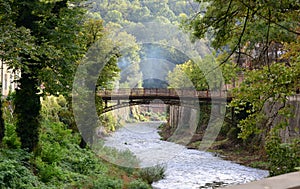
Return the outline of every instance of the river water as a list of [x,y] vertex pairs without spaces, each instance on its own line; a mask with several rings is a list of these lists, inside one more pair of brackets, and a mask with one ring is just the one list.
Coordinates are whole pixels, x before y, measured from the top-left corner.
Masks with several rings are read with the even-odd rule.
[[139,158],[141,162],[139,166],[144,167],[154,166],[158,164],[166,166],[165,178],[152,184],[153,188],[162,189],[183,189],[216,188],[219,186],[235,185],[261,179],[268,176],[268,171],[256,169],[240,165],[220,158],[211,153],[207,152],[189,149],[181,145],[161,140],[156,128],[161,124],[158,122],[148,122],[142,123],[128,124],[118,130],[105,140],[105,145],[107,146],[116,148],[120,150],[129,150]]

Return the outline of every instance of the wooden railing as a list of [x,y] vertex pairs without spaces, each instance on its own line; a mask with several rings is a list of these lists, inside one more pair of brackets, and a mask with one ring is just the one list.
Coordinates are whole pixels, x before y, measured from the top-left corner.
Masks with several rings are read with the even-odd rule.
[[98,96],[103,97],[124,97],[128,96],[141,97],[154,97],[152,96],[159,97],[181,97],[200,98],[223,97],[228,97],[230,96],[227,91],[208,91],[210,90],[204,91],[199,91],[188,89],[174,89],[154,88],[136,88],[130,89],[120,88],[122,89],[106,90],[101,90],[97,92]]

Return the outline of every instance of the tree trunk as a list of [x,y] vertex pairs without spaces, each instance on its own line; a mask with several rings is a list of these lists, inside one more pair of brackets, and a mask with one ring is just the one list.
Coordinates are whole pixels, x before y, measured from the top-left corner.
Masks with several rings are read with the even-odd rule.
[[87,144],[85,140],[84,140],[82,136],[81,139],[79,146],[81,146],[79,147],[83,149],[86,148]]
[[15,113],[17,117],[17,130],[16,128],[17,133],[20,138],[21,142],[21,147],[31,152],[37,147],[39,137],[40,115],[41,104],[39,95],[37,93],[39,92],[37,88],[38,80],[34,76],[35,70],[32,68],[32,72],[28,73],[22,72],[22,77],[19,81],[20,85],[20,88],[16,90],[15,107]]

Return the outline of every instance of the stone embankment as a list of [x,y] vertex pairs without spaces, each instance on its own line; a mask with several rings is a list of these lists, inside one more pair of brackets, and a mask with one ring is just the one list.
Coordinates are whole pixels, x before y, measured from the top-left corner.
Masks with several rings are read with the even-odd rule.
[[224,189],[300,189],[300,172],[293,172],[295,173],[290,173],[278,176],[272,177],[257,181],[246,184],[223,188]]

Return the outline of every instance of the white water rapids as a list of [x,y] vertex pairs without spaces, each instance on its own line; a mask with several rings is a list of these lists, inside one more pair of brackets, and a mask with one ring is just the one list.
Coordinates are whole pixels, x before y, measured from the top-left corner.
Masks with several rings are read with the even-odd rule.
[[248,167],[237,164],[230,161],[227,161],[215,156],[211,153],[202,151],[188,149],[184,146],[169,142],[160,140],[160,137],[157,132],[157,128],[160,123],[158,122],[148,122],[142,123],[128,124],[118,130],[105,140],[105,145],[116,148],[120,150],[129,150],[141,160],[140,167],[147,167],[162,164],[166,166],[165,178],[152,184],[153,188],[164,189],[184,189],[215,188],[220,185],[222,186],[240,184],[261,179],[268,176],[268,171],[261,170]]

